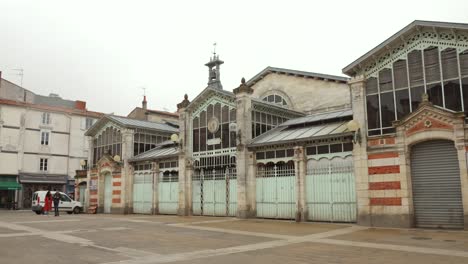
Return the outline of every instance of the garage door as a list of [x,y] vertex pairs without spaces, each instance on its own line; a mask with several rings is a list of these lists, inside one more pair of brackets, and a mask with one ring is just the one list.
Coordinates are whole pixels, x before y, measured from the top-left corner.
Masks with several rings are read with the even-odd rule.
[[179,191],[178,172],[176,171],[166,171],[160,173],[160,178],[158,184],[158,192],[159,214],[177,214],[178,206],[178,189]]
[[265,165],[260,164],[257,166],[256,189],[256,207],[257,217],[265,218],[286,219],[294,219],[295,217],[296,192],[295,187],[295,173],[294,164],[292,161],[288,163],[280,162],[275,164],[273,163],[268,163]]
[[134,176],[133,193],[133,212],[139,214],[151,214],[152,210],[153,184],[152,176],[152,172],[148,170],[149,171],[141,171],[135,172]]
[[199,169],[195,170],[192,180],[192,209],[194,215],[219,216],[236,216],[237,210],[237,185],[236,168],[227,167],[229,168],[203,169]]
[[444,228],[463,228],[464,224],[463,210],[459,167],[457,153],[453,142],[440,140],[441,141],[429,141],[418,144],[413,147],[411,153],[411,174],[415,221],[417,227]]
[[356,201],[354,171],[352,156],[345,157],[332,157],[334,158],[325,157],[308,160],[308,164],[306,180],[306,201],[308,209],[308,220],[315,221],[342,222],[356,222]]

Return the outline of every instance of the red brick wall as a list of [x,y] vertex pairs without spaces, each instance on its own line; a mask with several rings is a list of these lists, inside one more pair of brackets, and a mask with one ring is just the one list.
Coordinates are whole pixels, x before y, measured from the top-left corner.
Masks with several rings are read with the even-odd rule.
[[400,166],[398,165],[388,165],[390,166],[385,166],[369,167],[368,169],[368,173],[369,175],[378,174],[385,174],[400,173]]
[[399,197],[392,197],[390,198],[370,198],[370,205],[374,205],[374,206],[378,205],[389,206],[400,206],[402,205],[401,198]]
[[368,155],[368,159],[378,159],[391,158],[395,158],[399,157],[399,154],[396,152],[383,152],[385,153],[380,153],[370,154]]
[[401,189],[401,186],[400,181],[391,181],[387,182],[373,182],[369,183],[369,190],[396,190]]

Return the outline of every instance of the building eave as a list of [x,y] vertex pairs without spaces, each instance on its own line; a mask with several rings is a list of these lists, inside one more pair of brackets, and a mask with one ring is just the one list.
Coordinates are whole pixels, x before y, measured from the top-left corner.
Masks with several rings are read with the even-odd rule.
[[357,67],[361,64],[369,59],[374,55],[387,47],[397,41],[401,41],[401,38],[419,27],[442,28],[448,28],[456,30],[468,30],[468,24],[462,23],[442,22],[434,21],[430,21],[416,20],[400,30],[384,41],[351,63],[343,68],[342,72],[347,75],[351,77],[355,75]]

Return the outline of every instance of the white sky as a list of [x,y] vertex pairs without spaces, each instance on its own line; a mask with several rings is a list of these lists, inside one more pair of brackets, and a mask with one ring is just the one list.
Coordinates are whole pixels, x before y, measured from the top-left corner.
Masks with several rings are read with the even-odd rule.
[[336,1],[332,0],[320,1],[273,0],[265,1],[245,0],[227,1],[96,1],[42,1],[0,0],[0,67],[4,78],[19,84],[20,79],[12,69],[24,68],[23,86],[38,94],[58,93],[62,98],[87,101],[88,110],[126,115],[135,107],[141,105],[143,91],[140,87],[147,87],[148,108],[174,111],[186,92],[191,100],[206,87],[208,71],[204,65],[211,55],[213,42],[217,41],[217,52],[225,63],[221,69],[221,79],[225,90],[232,90],[238,86],[242,77],[249,79],[268,66],[339,75],[344,67],[416,19],[468,23],[468,0],[410,1]]

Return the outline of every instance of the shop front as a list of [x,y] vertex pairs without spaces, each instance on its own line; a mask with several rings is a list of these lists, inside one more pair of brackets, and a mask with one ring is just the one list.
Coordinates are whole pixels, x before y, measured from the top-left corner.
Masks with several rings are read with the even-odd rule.
[[19,199],[21,203],[20,206],[26,209],[31,208],[32,200],[33,193],[37,191],[46,190],[56,190],[64,192],[66,191],[66,187],[68,180],[68,175],[49,174],[23,173],[19,174],[19,181],[22,185],[22,194]]
[[18,184],[16,175],[8,175],[6,176],[0,176],[0,209],[13,209],[18,208],[17,203],[17,191],[21,189],[21,185]]

